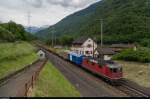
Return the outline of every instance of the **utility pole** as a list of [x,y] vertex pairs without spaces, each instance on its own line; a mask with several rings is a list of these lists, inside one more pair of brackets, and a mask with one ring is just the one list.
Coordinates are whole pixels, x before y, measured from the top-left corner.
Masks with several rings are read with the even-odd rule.
[[54,33],[54,27],[52,27],[52,47],[54,47],[55,36]]
[[95,42],[96,40],[94,36],[93,41],[93,59],[95,56],[95,52],[94,54],[95,48]]
[[101,19],[101,47],[103,47],[103,19]]
[[30,20],[31,16],[31,12],[29,10],[27,14],[28,23],[27,23],[29,28],[29,32],[31,32]]
[[57,41],[56,34],[55,35],[55,41],[54,45],[57,45]]
[[53,30],[52,33],[52,48],[54,44],[53,43]]

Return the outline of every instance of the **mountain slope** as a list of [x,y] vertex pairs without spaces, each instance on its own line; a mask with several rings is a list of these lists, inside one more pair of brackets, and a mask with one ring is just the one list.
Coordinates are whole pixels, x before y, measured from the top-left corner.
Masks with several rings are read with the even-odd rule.
[[131,42],[140,42],[144,39],[149,39],[150,37],[150,1],[148,0],[103,0],[101,1],[96,3],[92,5],[85,9],[75,13],[65,18],[53,26],[38,32],[36,35],[41,38],[46,39],[50,39],[51,33],[54,29],[57,36],[68,35],[72,36],[75,38],[83,35],[90,36],[94,37],[93,36],[97,37],[97,41],[100,41],[100,18],[104,19],[104,42],[106,43]]
[[46,26],[38,27],[33,26],[31,27],[24,27],[27,32],[31,32],[32,34],[36,34],[35,33],[45,29],[49,27],[48,25],[44,25]]

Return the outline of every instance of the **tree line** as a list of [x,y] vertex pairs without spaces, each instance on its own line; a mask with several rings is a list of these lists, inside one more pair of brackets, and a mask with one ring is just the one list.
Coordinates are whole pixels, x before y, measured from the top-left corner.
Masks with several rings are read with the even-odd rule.
[[11,21],[7,23],[0,23],[0,41],[3,42],[3,41],[12,42],[20,40],[26,41],[36,39],[36,37],[35,37],[29,33],[25,31],[25,28],[23,26],[12,21]]

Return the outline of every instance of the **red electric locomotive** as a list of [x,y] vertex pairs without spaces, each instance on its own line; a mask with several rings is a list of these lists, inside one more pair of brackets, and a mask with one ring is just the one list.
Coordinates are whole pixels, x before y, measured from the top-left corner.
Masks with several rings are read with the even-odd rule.
[[92,58],[81,55],[79,55],[75,53],[69,53],[68,56],[69,61],[70,61],[78,65],[79,67],[79,65],[88,70],[100,76],[113,84],[118,84],[117,82],[122,79],[123,75],[122,68],[122,66],[112,61],[113,60],[106,61],[99,58]]
[[102,60],[102,61],[95,59],[84,58],[83,61],[82,66],[92,72],[99,75],[107,80],[108,80],[112,83],[118,83],[116,82],[123,78],[122,66],[112,61],[106,61]]

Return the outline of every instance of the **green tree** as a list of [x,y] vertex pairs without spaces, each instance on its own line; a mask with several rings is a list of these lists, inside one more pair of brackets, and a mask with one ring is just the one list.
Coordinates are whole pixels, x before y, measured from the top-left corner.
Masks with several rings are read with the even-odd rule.
[[61,45],[71,45],[73,41],[74,40],[72,36],[65,35],[61,37],[59,41]]

